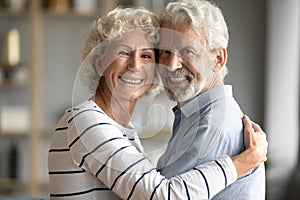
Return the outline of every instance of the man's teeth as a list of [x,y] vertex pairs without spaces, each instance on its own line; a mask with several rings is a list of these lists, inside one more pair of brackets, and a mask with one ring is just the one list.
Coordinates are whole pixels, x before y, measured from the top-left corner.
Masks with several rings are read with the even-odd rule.
[[170,80],[173,82],[181,82],[187,79],[184,77],[170,77]]
[[121,77],[121,80],[128,83],[137,84],[141,83],[143,81],[140,79],[132,79]]

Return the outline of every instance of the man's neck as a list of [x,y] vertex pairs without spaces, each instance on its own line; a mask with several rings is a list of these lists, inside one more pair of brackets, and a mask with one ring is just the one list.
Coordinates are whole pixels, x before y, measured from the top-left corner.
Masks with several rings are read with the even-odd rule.
[[212,82],[208,84],[193,97],[185,101],[179,102],[177,102],[177,106],[179,110],[182,106],[183,106],[188,103],[201,94],[211,89],[225,84],[224,83],[222,80],[217,80],[219,81],[215,80],[217,81],[212,81]]

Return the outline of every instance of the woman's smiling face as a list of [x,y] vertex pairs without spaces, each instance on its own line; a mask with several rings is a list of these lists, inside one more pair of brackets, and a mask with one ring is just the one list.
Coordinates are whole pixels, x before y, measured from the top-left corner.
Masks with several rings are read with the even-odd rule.
[[131,31],[126,33],[119,39],[112,41],[107,48],[104,56],[101,62],[102,73],[101,75],[105,77],[105,83],[108,90],[112,96],[119,98],[134,99],[134,100],[145,94],[152,85],[155,74],[155,56],[153,43],[148,40],[148,36],[146,33],[138,31]]

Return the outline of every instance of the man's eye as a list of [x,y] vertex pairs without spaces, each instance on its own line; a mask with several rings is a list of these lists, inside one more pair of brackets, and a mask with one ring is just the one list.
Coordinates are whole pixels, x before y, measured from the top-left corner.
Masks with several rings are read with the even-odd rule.
[[189,49],[186,49],[182,51],[181,54],[182,56],[187,58],[191,58],[195,56],[195,52],[193,50]]
[[194,53],[195,52],[189,49],[186,49],[185,52],[185,54],[189,54],[193,55]]
[[171,51],[166,49],[167,50],[160,50],[160,54],[168,54],[168,55],[172,53]]
[[164,50],[164,53],[169,54],[173,53],[169,50]]

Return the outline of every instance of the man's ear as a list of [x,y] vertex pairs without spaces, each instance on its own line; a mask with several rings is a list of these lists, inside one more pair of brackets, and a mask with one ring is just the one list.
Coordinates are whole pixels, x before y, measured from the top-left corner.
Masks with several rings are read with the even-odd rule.
[[94,55],[92,58],[92,62],[94,66],[94,67],[96,70],[99,76],[102,76],[104,71],[102,65],[102,61],[100,56],[98,55]]
[[224,48],[220,49],[215,55],[215,61],[214,61],[215,70],[218,71],[225,65],[227,58],[227,50]]

